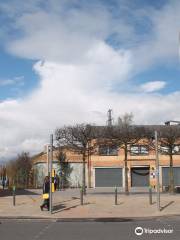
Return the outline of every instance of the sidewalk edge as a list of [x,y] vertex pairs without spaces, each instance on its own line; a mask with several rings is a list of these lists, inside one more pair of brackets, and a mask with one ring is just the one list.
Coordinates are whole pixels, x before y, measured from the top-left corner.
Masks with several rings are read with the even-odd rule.
[[0,221],[10,221],[8,220],[17,221],[43,221],[62,222],[127,222],[140,221],[144,221],[160,219],[167,218],[176,217],[180,217],[180,214],[169,214],[165,215],[154,216],[138,217],[111,217],[93,218],[66,218],[40,217],[34,217],[26,216],[28,217],[20,216],[16,217],[14,216],[10,216],[6,217],[0,216]]

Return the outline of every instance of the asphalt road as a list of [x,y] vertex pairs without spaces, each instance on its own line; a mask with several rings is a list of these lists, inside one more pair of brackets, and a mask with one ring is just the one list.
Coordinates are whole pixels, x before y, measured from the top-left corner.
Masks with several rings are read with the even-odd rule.
[[[145,239],[174,239],[172,240],[180,239],[180,217],[176,217],[172,218],[162,218],[150,220],[133,221],[131,220],[119,222],[68,222],[46,221],[40,221],[27,220],[23,221],[17,220],[2,220],[0,226],[0,240],[59,240],[57,239],[66,240],[109,240],[120,239],[124,240]],[[136,235],[134,230],[138,227],[143,228],[138,231],[138,233],[143,235]],[[161,233],[156,233],[151,231],[161,231]],[[162,231],[169,231],[169,233],[162,233]],[[148,231],[150,233],[145,233]]]

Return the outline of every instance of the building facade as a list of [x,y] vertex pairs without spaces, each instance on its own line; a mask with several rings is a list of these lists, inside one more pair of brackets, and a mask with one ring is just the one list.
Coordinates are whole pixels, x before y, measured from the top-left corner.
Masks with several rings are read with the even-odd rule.
[[[76,153],[71,150],[64,150],[64,152],[66,156],[66,160],[65,160],[68,164],[68,176],[67,176],[69,184],[69,187],[80,187],[82,182],[82,156]],[[42,187],[44,179],[48,174],[48,151],[46,147],[45,150],[39,154],[35,155],[32,159],[33,163],[34,177],[34,182],[36,187]],[[55,175],[60,176],[60,163],[59,165],[57,154],[58,156],[58,150],[54,150],[53,152],[53,156],[52,169],[55,170]]]
[[[124,156],[124,149],[114,145],[101,145],[96,147],[95,151],[86,157],[86,186],[95,188],[100,187],[124,187],[125,183]],[[155,187],[156,183],[156,156],[154,148],[141,140],[138,143],[128,146],[128,155],[127,159],[128,173],[128,182],[129,188],[138,187],[148,187],[150,186]],[[69,183],[69,187],[80,187],[82,184],[82,171],[83,167],[81,154],[76,153],[71,150],[65,149],[66,156],[66,160],[69,164],[70,170],[68,178]],[[44,178],[48,174],[47,159],[47,150],[33,157],[36,187],[41,186]],[[166,154],[166,151],[159,151],[159,163],[160,185],[162,190],[169,186],[169,163],[170,162],[169,155]],[[174,186],[180,186],[180,149],[179,145],[176,145],[176,154],[173,155]],[[57,150],[55,150],[53,154],[53,166],[58,176],[60,173],[60,167],[57,158]]]

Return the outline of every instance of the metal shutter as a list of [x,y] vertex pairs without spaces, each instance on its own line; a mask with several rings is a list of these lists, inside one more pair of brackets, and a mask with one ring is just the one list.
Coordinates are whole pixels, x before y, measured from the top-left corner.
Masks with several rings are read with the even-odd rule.
[[114,186],[121,187],[122,185],[122,168],[95,168],[95,187],[116,187]]
[[[162,185],[165,186],[169,186],[169,167],[163,167],[162,170]],[[174,177],[174,186],[180,186],[180,167],[173,167]]]
[[134,187],[148,187],[149,185],[149,167],[133,167],[135,168],[131,168],[131,186]]

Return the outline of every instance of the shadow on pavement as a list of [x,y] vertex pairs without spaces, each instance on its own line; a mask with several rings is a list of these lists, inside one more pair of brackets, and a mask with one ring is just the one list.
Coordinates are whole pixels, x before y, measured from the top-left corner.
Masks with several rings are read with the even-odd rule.
[[[16,195],[42,195],[38,193],[33,191],[34,190],[28,189],[17,189],[16,191]],[[6,189],[2,190],[4,189],[0,189],[0,197],[3,197],[12,196],[12,190]]]
[[56,203],[56,205],[68,202],[71,202],[73,200],[81,199],[77,197],[73,197],[70,199],[64,200],[59,203]]
[[67,206],[63,204],[61,204],[53,206],[53,214],[63,211],[70,210],[79,206],[81,205],[79,204],[77,204],[69,207],[65,207]]
[[[73,199],[66,200],[59,203],[56,203],[53,207],[53,213],[57,213],[58,212],[70,210],[77,207],[81,206],[81,205],[80,201],[78,202],[80,203],[74,203],[73,200],[79,200],[81,199],[80,198],[74,197],[71,198]],[[66,202],[72,202],[72,205],[70,206],[65,205]],[[82,205],[88,205],[91,203],[87,202]]]
[[[128,195],[126,196],[131,195],[143,195],[143,194],[147,195],[150,193],[146,192],[130,192],[129,194],[125,194],[125,192],[118,192],[118,195]],[[113,192],[87,192],[87,194],[92,195],[112,195],[116,193],[112,191]],[[154,193],[156,192],[152,193],[152,194],[156,194]]]
[[162,208],[161,206],[161,211],[162,211],[169,206],[175,202],[173,201],[170,202],[164,206]]

